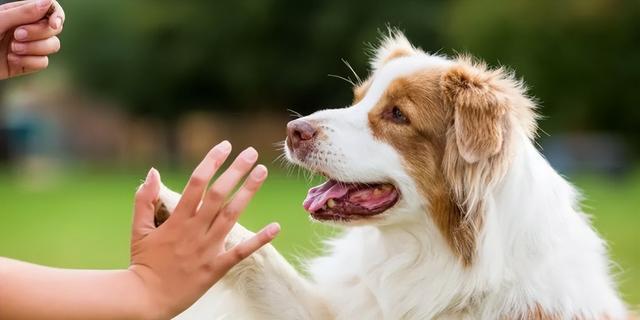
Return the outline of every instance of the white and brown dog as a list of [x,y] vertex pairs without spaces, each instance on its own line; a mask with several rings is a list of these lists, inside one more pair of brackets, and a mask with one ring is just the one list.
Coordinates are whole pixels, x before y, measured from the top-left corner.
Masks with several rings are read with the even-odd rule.
[[[428,54],[412,46],[401,33],[394,33],[385,38],[373,57],[371,77],[356,87],[354,103],[348,108],[323,110],[289,123],[285,154],[291,162],[328,177],[328,182],[310,190],[304,206],[314,219],[346,226],[344,234],[330,241],[330,254],[308,262],[308,277],[302,276],[269,245],[236,267],[214,288],[181,317],[203,319],[226,313],[233,319],[628,319],[627,309],[616,291],[605,244],[580,209],[578,192],[550,166],[534,145],[536,126],[535,105],[526,94],[523,84],[503,69],[491,69],[464,56],[453,59]],[[164,188],[160,197],[170,212],[180,196]],[[238,225],[227,239],[230,246],[250,234]]]

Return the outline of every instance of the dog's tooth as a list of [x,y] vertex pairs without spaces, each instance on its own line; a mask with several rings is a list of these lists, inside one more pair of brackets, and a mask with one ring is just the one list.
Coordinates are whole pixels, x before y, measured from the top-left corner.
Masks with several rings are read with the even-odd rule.
[[390,191],[392,190],[392,186],[387,184],[386,184],[382,186],[382,190],[386,192]]
[[330,209],[331,208],[335,207],[336,204],[334,199],[330,199],[327,201],[327,205]]
[[384,191],[379,188],[375,188],[373,192],[373,195],[376,196],[380,196],[383,192]]

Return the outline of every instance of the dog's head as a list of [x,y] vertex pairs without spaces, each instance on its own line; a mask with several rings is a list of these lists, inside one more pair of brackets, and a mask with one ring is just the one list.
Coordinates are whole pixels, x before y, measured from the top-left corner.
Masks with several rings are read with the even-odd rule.
[[369,78],[354,88],[354,102],[349,108],[323,110],[291,122],[287,125],[286,154],[290,161],[327,177],[327,182],[310,190],[303,207],[316,219],[346,224],[391,224],[431,219],[454,249],[467,261],[473,256],[476,234],[483,220],[483,201],[487,191],[507,170],[510,157],[510,144],[518,133],[530,140],[535,130],[535,119],[532,102],[525,96],[522,85],[502,69],[492,70],[466,57],[451,59],[426,53],[412,46],[402,34],[395,32],[385,38],[372,59],[372,72]]

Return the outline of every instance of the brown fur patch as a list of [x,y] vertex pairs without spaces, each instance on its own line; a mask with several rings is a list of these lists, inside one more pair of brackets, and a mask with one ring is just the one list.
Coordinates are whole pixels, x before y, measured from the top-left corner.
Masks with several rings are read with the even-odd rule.
[[371,78],[367,79],[367,80],[353,88],[353,100],[352,104],[356,104],[362,100],[370,87],[372,80]]
[[[390,84],[377,104],[369,113],[369,123],[375,136],[395,147],[402,156],[421,193],[427,201],[431,217],[454,252],[467,267],[473,262],[484,218],[484,200],[490,187],[494,185],[504,176],[510,160],[509,143],[514,125],[518,125],[530,138],[535,127],[535,118],[532,102],[525,96],[523,86],[502,69],[491,70],[466,58],[459,58],[453,67],[418,70],[415,74],[397,79]],[[389,121],[389,115],[395,106],[409,119],[407,124]],[[363,87],[356,89],[356,102],[363,98],[359,94],[367,89]]]
[[[510,315],[501,318],[504,320],[557,320],[566,319],[568,318],[555,313],[544,310],[540,304],[536,304],[528,310],[523,314],[514,316],[515,315]],[[594,318],[589,318],[582,315],[575,315],[569,318],[575,320],[614,320],[608,315],[604,315]],[[629,320],[634,320],[632,314],[629,318]]]
[[539,304],[535,304],[535,306],[529,309],[525,314],[512,318],[510,319],[525,320],[559,320],[563,319],[559,315],[545,311]]
[[536,119],[533,103],[526,96],[523,84],[513,79],[513,75],[502,69],[488,69],[483,63],[476,63],[466,56],[456,59],[456,65],[444,74],[441,82],[445,103],[454,113],[453,126],[449,128],[447,147],[445,154],[444,171],[457,199],[463,203],[469,215],[481,214],[484,199],[488,192],[505,174],[510,161],[511,152],[510,147],[516,129],[530,138],[534,136]]
[[154,226],[158,227],[164,223],[169,217],[170,213],[168,209],[165,204],[158,200],[155,205]]
[[470,66],[460,64],[447,72],[443,77],[443,88],[448,104],[454,108],[456,139],[459,151],[465,160],[471,163],[496,155],[501,149],[503,142],[505,119],[508,106],[506,99],[497,93],[491,82],[492,74],[483,70],[477,70]]
[[381,62],[381,66],[387,63],[392,60],[402,57],[409,56],[413,54],[413,52],[408,49],[404,48],[397,48],[392,51],[387,55],[385,57]]
[[[452,114],[445,104],[441,93],[440,80],[443,70],[419,71],[414,75],[398,79],[391,83],[378,103],[369,113],[369,122],[374,134],[378,138],[391,144],[402,154],[408,169],[418,185],[419,190],[428,201],[431,217],[449,244],[455,254],[459,256],[465,265],[470,265],[475,255],[478,230],[482,223],[482,215],[474,215],[473,219],[468,219],[466,210],[455,198],[442,168],[447,141],[447,132],[452,123]],[[409,120],[410,124],[398,124],[387,120],[386,116],[393,107],[398,107]]]

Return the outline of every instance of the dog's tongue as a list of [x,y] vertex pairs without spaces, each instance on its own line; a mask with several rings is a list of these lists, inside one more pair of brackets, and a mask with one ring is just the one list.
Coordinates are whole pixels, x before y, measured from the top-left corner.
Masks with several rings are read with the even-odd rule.
[[310,212],[314,212],[322,208],[328,200],[333,198],[335,199],[340,198],[344,196],[348,193],[350,189],[348,185],[336,182],[335,180],[329,180],[321,185],[310,189],[306,198],[303,203],[304,209]]

